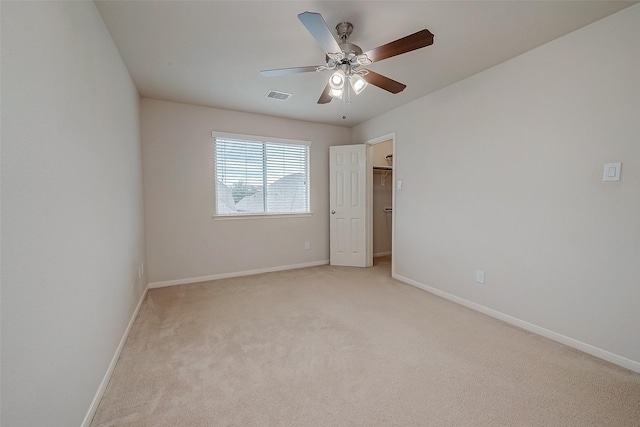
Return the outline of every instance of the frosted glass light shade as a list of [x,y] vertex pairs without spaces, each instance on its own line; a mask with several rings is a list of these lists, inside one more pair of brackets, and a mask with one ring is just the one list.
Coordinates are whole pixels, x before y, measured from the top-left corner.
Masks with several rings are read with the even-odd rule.
[[367,87],[368,83],[360,75],[356,74],[355,74],[350,77],[350,83],[353,90],[356,95],[360,93]]
[[329,93],[330,96],[336,98],[342,98],[344,90],[342,89],[338,89],[330,88]]
[[337,70],[337,71],[333,73],[331,77],[330,76],[329,84],[332,89],[340,89],[340,90],[344,87],[344,83],[346,78],[346,76],[343,70]]

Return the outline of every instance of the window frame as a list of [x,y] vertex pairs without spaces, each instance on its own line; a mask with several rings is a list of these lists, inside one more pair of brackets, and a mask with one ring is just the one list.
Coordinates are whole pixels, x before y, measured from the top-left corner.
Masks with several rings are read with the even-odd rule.
[[[211,135],[213,139],[213,179],[214,183],[213,187],[214,191],[213,204],[213,218],[219,220],[251,219],[268,218],[284,218],[307,217],[313,215],[312,209],[311,184],[311,148],[312,142],[305,140],[298,140],[275,137],[253,135],[211,131]],[[307,188],[307,211],[301,212],[276,212],[272,213],[266,212],[256,212],[240,213],[236,212],[227,214],[222,214],[218,213],[218,188],[217,180],[218,175],[217,148],[217,138],[222,139],[236,140],[257,143],[268,144],[286,144],[307,147],[306,166]]]

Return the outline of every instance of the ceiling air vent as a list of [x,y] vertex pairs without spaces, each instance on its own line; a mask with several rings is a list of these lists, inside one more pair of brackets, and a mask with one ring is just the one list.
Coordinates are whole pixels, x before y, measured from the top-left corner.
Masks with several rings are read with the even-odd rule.
[[273,90],[269,90],[265,96],[269,98],[275,99],[283,101],[287,100],[291,95],[291,94],[283,92]]

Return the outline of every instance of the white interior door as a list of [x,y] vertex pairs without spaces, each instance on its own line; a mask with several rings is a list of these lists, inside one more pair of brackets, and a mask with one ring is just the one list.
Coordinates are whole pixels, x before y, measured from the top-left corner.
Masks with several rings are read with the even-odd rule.
[[330,265],[362,267],[368,266],[367,258],[366,189],[366,144],[335,146],[330,147]]

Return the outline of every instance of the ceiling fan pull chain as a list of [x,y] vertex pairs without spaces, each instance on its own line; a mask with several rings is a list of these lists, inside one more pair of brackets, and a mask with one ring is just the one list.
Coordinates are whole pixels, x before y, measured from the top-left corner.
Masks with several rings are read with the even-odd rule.
[[342,99],[343,107],[343,113],[342,118],[344,121],[347,117],[346,115],[347,103],[347,99],[349,95],[348,88],[348,83],[347,85],[345,81],[345,93]]

